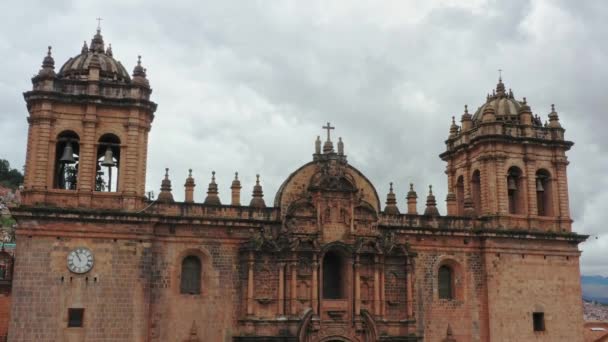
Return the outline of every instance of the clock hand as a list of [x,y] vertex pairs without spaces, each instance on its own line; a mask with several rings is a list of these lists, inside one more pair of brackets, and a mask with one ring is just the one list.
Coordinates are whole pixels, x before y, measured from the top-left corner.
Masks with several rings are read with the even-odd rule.
[[80,254],[76,252],[75,254],[80,262],[82,261],[79,255]]

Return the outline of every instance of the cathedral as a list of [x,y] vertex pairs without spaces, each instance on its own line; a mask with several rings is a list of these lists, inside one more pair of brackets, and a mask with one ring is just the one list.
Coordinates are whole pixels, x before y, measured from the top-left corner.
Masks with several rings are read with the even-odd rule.
[[[289,173],[272,200],[265,196],[259,176],[250,197],[241,196],[242,185],[236,173],[227,198],[220,198],[214,173],[210,178],[203,203],[194,202],[196,183],[191,173],[178,187],[167,169],[156,200],[145,195],[148,137],[157,108],[141,57],[130,74],[97,30],[89,44],[85,42],[80,52],[56,69],[50,46],[38,72],[32,79],[32,89],[24,93],[29,123],[22,204],[12,211],[18,223],[8,341],[344,342],[399,341],[451,342],[554,341],[584,342],[578,244],[587,238],[572,231],[569,208],[566,153],[574,144],[566,139],[554,106],[545,121],[533,113],[525,98],[517,99],[501,80],[475,111],[465,107],[458,125],[453,117],[440,159],[446,162],[447,188],[446,213],[440,214],[432,188],[408,186],[402,201],[392,188],[384,199],[362,171],[349,163],[344,142],[332,136],[334,128],[328,122],[311,146],[312,160]],[[173,200],[175,191],[185,191],[184,202]]]

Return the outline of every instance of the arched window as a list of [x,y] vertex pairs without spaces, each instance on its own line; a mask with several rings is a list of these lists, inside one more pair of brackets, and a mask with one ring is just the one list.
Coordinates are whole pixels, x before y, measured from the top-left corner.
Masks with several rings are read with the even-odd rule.
[[64,131],[58,135],[57,139],[55,159],[54,176],[54,182],[53,186],[55,189],[76,190],[77,186],[79,163],[79,137],[74,131]]
[[514,166],[509,169],[507,175],[507,186],[508,196],[509,214],[523,214],[524,212],[523,198],[524,194],[522,174],[521,170]]
[[343,257],[335,251],[330,251],[325,254],[323,261],[323,298],[328,299],[338,299],[345,298],[345,292],[344,285],[345,276],[344,272],[345,270]]
[[471,187],[472,199],[474,208],[476,215],[480,215],[481,213],[481,192],[480,175],[480,171],[476,169],[473,173],[471,181]]
[[550,175],[548,171],[544,170],[538,170],[536,174],[536,183],[535,181],[538,216],[553,216],[552,199],[552,188],[550,180]]
[[182,262],[181,269],[181,275],[180,292],[183,294],[201,294],[201,263],[200,259],[196,256],[191,255],[184,258]]
[[449,300],[454,299],[454,276],[452,268],[446,265],[442,265],[438,271],[438,293],[440,299],[447,299]]
[[464,180],[463,176],[459,176],[457,180],[456,187],[456,193],[458,209],[458,215],[463,215],[464,213]]
[[99,140],[97,152],[97,168],[95,182],[95,191],[115,192],[118,191],[119,179],[120,153],[120,139],[116,136],[112,134],[104,134]]

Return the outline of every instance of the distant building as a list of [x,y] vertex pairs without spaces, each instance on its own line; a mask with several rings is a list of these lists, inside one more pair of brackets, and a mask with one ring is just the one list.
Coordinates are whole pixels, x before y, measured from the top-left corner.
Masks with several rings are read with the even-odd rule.
[[195,180],[190,172],[184,183],[185,202],[175,202],[168,169],[155,202],[145,198],[148,136],[157,106],[150,98],[152,91],[140,59],[130,75],[105,44],[100,31],[56,72],[50,48],[30,91],[25,92],[29,126],[22,205],[12,211],[19,224],[8,341],[306,341],[311,342],[354,341],[553,341],[584,342],[578,244],[587,237],[571,232],[565,152],[574,144],[566,140],[557,113],[553,107],[545,124],[499,80],[495,90],[473,115],[466,108],[458,126],[453,119],[441,158],[447,162],[448,189],[446,217],[439,214],[431,188],[420,213],[417,193],[411,185],[405,197],[406,206],[399,208],[395,189],[404,190],[405,185],[391,186],[384,207],[374,185],[347,160],[345,144],[340,138],[335,145],[327,123],[325,141],[316,140],[312,160],[287,176],[272,202],[267,203],[259,177],[248,200],[242,200],[239,177],[232,182],[228,198],[220,199],[220,186],[212,175],[204,203],[194,203]]

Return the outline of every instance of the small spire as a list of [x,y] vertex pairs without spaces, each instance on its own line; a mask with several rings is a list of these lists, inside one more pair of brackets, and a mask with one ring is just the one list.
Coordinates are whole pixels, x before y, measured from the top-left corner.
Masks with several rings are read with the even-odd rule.
[[194,192],[195,182],[193,177],[192,176],[192,169],[189,169],[188,177],[187,177],[184,185],[185,189],[185,202],[190,203],[194,202]]
[[559,121],[559,117],[555,109],[555,105],[553,104],[551,104],[551,112],[548,116],[549,118],[549,122],[548,127],[553,128],[560,128],[562,127]]
[[400,213],[397,204],[396,196],[393,191],[393,184],[391,181],[389,184],[389,192],[387,195],[386,206],[384,210],[384,213],[390,215],[399,215]]
[[449,136],[450,138],[454,137],[458,134],[458,130],[459,128],[456,124],[455,120],[455,116],[452,116],[452,121],[449,132]]
[[52,47],[50,46],[48,46],[47,54],[44,58],[42,64],[42,68],[46,70],[45,71],[53,70],[54,68],[54,64],[55,64],[54,60],[52,56]]
[[410,187],[406,197],[407,201],[408,210],[407,213],[411,215],[416,215],[417,213],[417,195],[414,189],[414,187],[413,183],[410,183]]
[[260,208],[265,208],[266,206],[263,197],[263,192],[261,184],[260,186],[259,174],[256,174],[256,183],[253,190],[252,197],[250,204],[251,207]]
[[235,176],[233,182],[232,180],[231,189],[231,205],[236,206],[240,206],[240,195],[241,185],[240,181],[238,177],[238,172],[235,172]]
[[338,146],[338,155],[344,155],[344,144],[341,137],[339,137]]
[[464,106],[464,112],[461,117],[461,121],[462,125],[461,130],[464,131],[465,131],[471,128],[472,117],[470,113],[469,115],[468,109],[468,105],[466,103]]
[[109,44],[107,49],[106,50],[106,55],[110,57],[113,57],[112,47],[111,44]]
[[320,136],[317,136],[317,139],[315,141],[315,154],[321,154],[321,143]]
[[84,41],[83,46],[81,50],[81,54],[85,54],[87,53],[89,49],[87,45],[87,43],[88,42]]
[[132,76],[137,77],[141,77],[145,78],[146,77],[146,73],[144,68],[142,67],[141,62],[141,55],[138,55],[137,65],[134,68]]
[[208,187],[207,196],[204,202],[205,204],[216,205],[221,205],[221,202],[218,195],[218,186],[215,181],[215,171],[212,171],[212,177]]
[[169,178],[169,168],[164,169],[166,170],[164,178],[161,183],[160,193],[158,196],[157,201],[159,202],[170,203],[174,202],[173,196],[171,190],[172,190],[171,186],[171,182]]
[[429,185],[429,193],[427,197],[426,205],[426,209],[425,210],[424,215],[433,216],[438,216],[440,215],[436,206],[436,200],[434,195],[433,194],[432,189],[432,185]]

